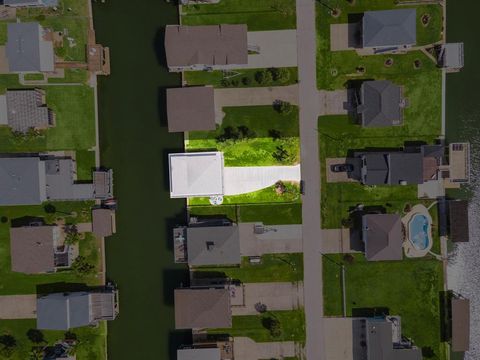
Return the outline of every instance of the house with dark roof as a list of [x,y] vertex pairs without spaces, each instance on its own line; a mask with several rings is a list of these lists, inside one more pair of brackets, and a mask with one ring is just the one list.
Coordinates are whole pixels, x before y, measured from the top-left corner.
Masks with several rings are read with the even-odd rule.
[[203,25],[199,26],[177,25],[167,25],[165,32],[165,46],[167,63],[170,72],[179,72],[185,70],[191,70],[222,69],[230,65],[244,65],[248,63],[247,25],[243,24],[222,24],[218,25]]
[[100,321],[107,320],[114,320],[117,314],[117,292],[113,289],[106,289],[101,291],[88,291],[64,293],[56,293],[40,296],[37,300],[37,328],[44,330],[67,330],[79,327],[95,325]]
[[468,201],[464,200],[449,200],[448,203],[448,211],[449,217],[448,222],[449,226],[449,236],[450,240],[457,243],[460,242],[469,242],[469,220],[468,205]]
[[216,129],[215,114],[215,108],[214,89],[210,86],[199,86],[197,87],[188,87],[167,89],[167,108],[168,128],[169,132],[205,131],[211,131]]
[[229,290],[225,288],[183,288],[174,290],[175,316],[175,329],[193,329],[216,328],[232,328],[232,323],[231,300]]
[[457,352],[467,352],[470,348],[470,302],[468,299],[460,298],[453,298],[451,301],[451,345],[452,351]]
[[402,92],[401,87],[387,80],[380,81],[366,81],[362,83],[359,93],[359,102],[356,109],[363,127],[384,127],[398,125],[402,125],[403,121],[403,109],[405,105],[405,101],[402,97]]
[[46,102],[45,91],[41,89],[23,89],[21,90],[7,90],[6,94],[0,96],[0,118],[6,119],[5,125],[7,125],[15,132],[26,133],[31,129],[40,130],[44,130],[49,128],[55,126],[55,115],[53,111],[46,106]]
[[407,48],[415,45],[417,40],[416,32],[417,21],[415,8],[409,8],[405,9],[401,9],[374,11],[369,11],[365,12],[362,21],[362,42],[363,48],[372,48],[378,50],[393,50],[397,48]]
[[116,230],[115,227],[115,213],[113,210],[104,208],[96,208],[92,210],[92,231],[94,235],[101,238],[110,236],[114,234]]
[[362,238],[365,248],[365,256],[368,261],[382,261],[403,260],[403,235],[401,217],[397,214],[367,214],[362,216]]
[[13,73],[54,72],[54,57],[53,42],[45,37],[46,31],[40,24],[32,22],[30,23],[8,23],[7,27],[8,37],[6,48],[6,54],[9,71]]

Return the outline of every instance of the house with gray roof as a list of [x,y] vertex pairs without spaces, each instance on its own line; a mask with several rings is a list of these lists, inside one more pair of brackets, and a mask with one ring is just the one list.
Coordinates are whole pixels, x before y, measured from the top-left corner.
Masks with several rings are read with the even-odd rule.
[[231,300],[229,290],[225,288],[182,288],[174,290],[175,315],[175,329],[192,329],[215,328],[232,328],[232,323]]
[[168,128],[169,132],[205,131],[211,131],[216,129],[215,112],[215,100],[213,87],[209,86],[198,86],[196,87],[188,87],[167,89],[167,108]]
[[199,26],[177,25],[167,25],[165,32],[165,45],[167,64],[170,72],[179,72],[185,70],[198,70],[215,69],[220,70],[230,65],[247,65],[248,63],[247,25],[243,24],[220,24],[218,25],[203,25]]
[[54,201],[107,199],[113,196],[112,170],[94,170],[94,181],[89,183],[80,183],[76,181],[76,164],[72,158],[66,156],[60,157],[50,155],[12,154],[2,154],[0,158],[0,205],[36,205],[48,200]]
[[86,292],[88,291],[65,293],[56,293],[40,296],[37,300],[37,328],[44,330],[67,330],[79,327],[95,325],[100,321],[107,320],[114,320],[117,314],[117,292],[113,289],[104,289],[106,290],[95,292]]
[[380,261],[403,260],[403,235],[401,217],[397,214],[367,214],[362,216],[362,238],[365,248],[365,256],[368,261]]
[[397,48],[407,48],[415,45],[417,40],[416,32],[417,21],[415,8],[409,8],[405,9],[401,9],[374,11],[369,11],[365,12],[362,21],[362,36],[363,48],[371,48],[383,50],[393,50]]
[[187,259],[189,265],[194,266],[223,265],[239,265],[241,262],[240,249],[239,228],[234,224],[229,226],[188,227],[186,230],[186,237]]
[[5,122],[0,121],[0,124],[7,125],[15,132],[22,133],[27,133],[30,129],[43,130],[55,126],[55,115],[52,110],[46,106],[46,102],[45,91],[41,89],[24,89],[20,90],[7,90],[6,95],[0,95],[0,119],[5,119]]
[[0,0],[0,5],[3,5],[11,7],[53,7],[58,6],[58,0]]
[[405,106],[405,101],[402,97],[402,92],[401,87],[387,80],[380,81],[367,81],[363,82],[360,88],[359,99],[357,110],[362,126],[367,127],[384,127],[398,125],[402,125],[403,121],[403,109]]
[[30,22],[32,23],[8,23],[7,27],[8,37],[6,47],[6,54],[9,71],[13,73],[54,72],[54,55],[53,42],[45,38],[45,29],[38,23]]

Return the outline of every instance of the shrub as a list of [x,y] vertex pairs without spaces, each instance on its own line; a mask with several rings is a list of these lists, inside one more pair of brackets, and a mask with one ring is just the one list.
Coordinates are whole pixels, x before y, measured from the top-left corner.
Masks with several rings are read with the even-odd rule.
[[44,209],[45,213],[49,214],[53,214],[56,213],[56,208],[53,204],[49,203],[45,205],[44,204]]
[[281,83],[285,83],[289,81],[290,79],[290,71],[286,68],[270,68],[269,71],[271,73],[273,81],[277,81]]
[[281,324],[279,320],[272,317],[264,317],[262,320],[262,324],[264,328],[268,329],[272,337],[280,337],[282,333],[282,331]]
[[7,223],[8,221],[8,217],[4,216],[3,215],[0,219],[0,222],[3,223]]
[[45,342],[45,338],[43,333],[40,330],[36,329],[29,329],[26,334],[30,341],[34,343],[41,343]]
[[240,139],[245,138],[254,138],[256,135],[255,131],[251,130],[251,129],[244,125],[241,125],[237,127],[237,129],[239,133],[239,137]]
[[286,115],[290,114],[291,113],[293,109],[293,105],[286,101],[278,100],[273,104],[274,109],[281,114]]
[[243,77],[242,80],[242,84],[247,86],[251,84],[252,81],[250,77]]
[[267,70],[260,70],[262,71],[257,71],[255,74],[255,79],[258,84],[262,85],[266,85],[271,84],[273,80],[271,72]]
[[95,273],[95,266],[89,263],[85,257],[83,256],[78,256],[73,263],[71,267],[71,268],[77,275],[81,277],[91,275]]
[[274,129],[271,129],[267,131],[269,135],[273,140],[277,140],[281,138],[282,137],[282,133],[278,130]]

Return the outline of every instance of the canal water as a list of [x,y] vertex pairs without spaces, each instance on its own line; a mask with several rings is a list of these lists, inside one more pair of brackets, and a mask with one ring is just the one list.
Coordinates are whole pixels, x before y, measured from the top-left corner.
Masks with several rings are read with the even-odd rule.
[[480,34],[475,30],[478,24],[478,14],[480,10],[480,1],[470,0],[449,0],[447,8],[447,38],[449,42],[463,41],[465,45],[465,67],[461,73],[447,75],[447,100],[446,104],[447,126],[447,140],[452,141],[470,141],[472,148],[472,181],[469,189],[458,195],[470,198],[469,218],[470,222],[470,243],[457,245],[450,259],[448,282],[450,288],[463,295],[471,300],[471,350],[465,354],[465,360],[480,360],[480,220],[480,78],[480,69],[479,65],[480,53]]
[[94,5],[95,28],[99,42],[110,47],[112,60],[112,75],[99,79],[100,142],[102,165],[114,168],[115,194],[118,199],[117,224],[117,234],[106,240],[107,277],[118,284],[120,292],[120,314],[116,320],[108,324],[108,346],[109,360],[133,360],[175,359],[175,350],[178,345],[190,341],[187,333],[174,332],[173,288],[189,278],[185,267],[174,265],[170,232],[173,225],[184,221],[184,201],[170,199],[168,188],[167,156],[169,152],[182,150],[182,135],[168,134],[166,128],[165,88],[180,85],[180,76],[166,72],[163,45],[163,29],[165,25],[179,22],[176,7],[163,0],[108,0],[103,4],[98,0]]

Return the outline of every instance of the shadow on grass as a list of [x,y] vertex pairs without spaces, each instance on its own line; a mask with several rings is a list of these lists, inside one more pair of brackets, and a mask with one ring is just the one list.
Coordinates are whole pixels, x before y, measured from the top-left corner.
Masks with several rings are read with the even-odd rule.
[[352,317],[360,317],[371,318],[388,316],[389,314],[389,308],[385,307],[376,307],[372,308],[353,308],[352,311]]
[[59,283],[40,284],[36,286],[36,291],[37,295],[45,295],[53,293],[63,293],[70,292],[87,291],[101,288],[103,287],[90,287],[86,285],[88,284],[82,283],[75,283],[57,282]]

